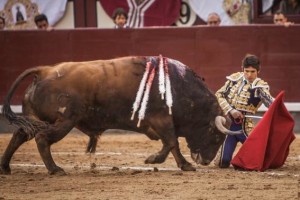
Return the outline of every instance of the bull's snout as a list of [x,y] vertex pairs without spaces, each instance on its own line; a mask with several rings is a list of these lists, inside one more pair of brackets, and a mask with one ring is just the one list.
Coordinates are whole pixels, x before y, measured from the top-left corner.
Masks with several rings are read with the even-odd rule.
[[207,160],[203,160],[201,164],[205,166],[209,165],[211,161]]
[[201,153],[191,153],[191,156],[194,162],[198,164],[200,164],[206,166],[210,164],[211,160],[203,159],[201,155],[199,154]]

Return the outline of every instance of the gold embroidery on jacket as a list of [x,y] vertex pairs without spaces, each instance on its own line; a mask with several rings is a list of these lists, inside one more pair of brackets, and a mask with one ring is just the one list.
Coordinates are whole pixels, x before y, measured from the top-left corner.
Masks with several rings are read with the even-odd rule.
[[[244,80],[243,76],[243,72],[239,72],[231,75],[227,77],[227,81],[223,87],[216,92],[217,99],[225,115],[232,109],[236,109],[245,113],[250,114],[255,114],[261,105],[264,100],[273,101],[273,97],[269,94],[269,85],[264,81],[259,78],[256,79],[253,83],[249,83]],[[249,134],[254,126],[252,118],[246,118],[245,125],[245,131]],[[258,90],[264,94],[264,96],[258,94]],[[266,106],[265,102],[264,103]]]

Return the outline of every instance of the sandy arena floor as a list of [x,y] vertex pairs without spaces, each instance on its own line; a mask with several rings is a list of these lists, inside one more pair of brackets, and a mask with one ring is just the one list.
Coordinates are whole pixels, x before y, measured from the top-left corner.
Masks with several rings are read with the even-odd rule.
[[[289,156],[283,168],[262,172],[247,172],[235,171],[232,167],[228,169],[220,169],[215,167],[213,163],[208,166],[197,166],[197,172],[184,172],[179,170],[172,155],[170,155],[164,164],[150,165],[144,164],[144,160],[151,154],[161,150],[161,141],[152,141],[142,134],[105,133],[98,144],[96,155],[84,154],[88,137],[80,133],[73,132],[58,143],[52,146],[53,157],[57,164],[67,172],[68,176],[50,176],[41,160],[34,140],[26,143],[16,152],[11,163],[12,175],[0,175],[0,200],[33,199],[46,199],[50,200],[69,199],[108,199],[128,199],[132,200],[147,199],[191,199],[195,200],[216,199],[300,199],[300,136],[291,144]],[[8,134],[0,134],[0,158],[12,135]],[[184,139],[180,138],[181,149],[186,159],[194,164],[189,155]]]

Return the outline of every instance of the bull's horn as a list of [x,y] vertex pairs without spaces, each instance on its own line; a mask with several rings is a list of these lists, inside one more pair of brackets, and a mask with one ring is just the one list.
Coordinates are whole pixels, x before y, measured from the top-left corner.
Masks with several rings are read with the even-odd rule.
[[233,131],[229,130],[224,126],[226,123],[226,118],[221,116],[217,116],[215,119],[215,124],[218,129],[218,130],[227,135],[235,135],[243,133],[243,131],[242,130],[238,131]]

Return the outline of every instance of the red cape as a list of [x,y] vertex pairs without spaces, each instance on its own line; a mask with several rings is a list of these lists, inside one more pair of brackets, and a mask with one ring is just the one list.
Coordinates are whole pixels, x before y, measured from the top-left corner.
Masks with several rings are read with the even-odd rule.
[[284,93],[282,90],[278,95],[275,100],[270,107],[263,117],[255,127],[248,138],[241,147],[236,155],[230,163],[237,169],[250,170],[264,171],[271,168],[277,168],[281,167],[284,163],[288,155],[289,151],[289,146],[295,138],[295,134],[293,133],[294,121],[292,117],[286,108],[283,101]]

